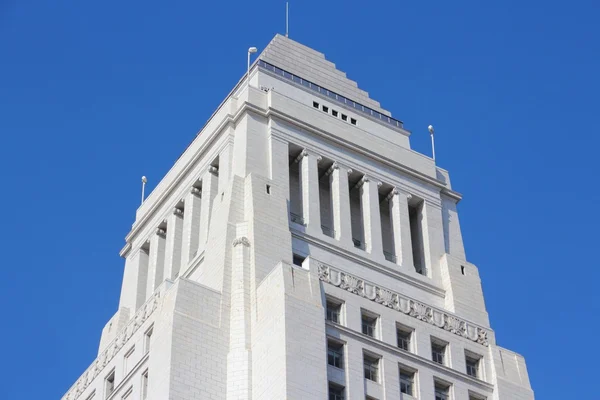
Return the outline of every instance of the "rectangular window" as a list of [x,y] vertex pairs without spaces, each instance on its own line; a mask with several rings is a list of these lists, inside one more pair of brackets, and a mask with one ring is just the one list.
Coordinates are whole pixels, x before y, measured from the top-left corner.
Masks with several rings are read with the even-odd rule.
[[353,118],[351,118],[351,124],[353,125],[357,125],[357,120]]
[[341,118],[343,121],[347,121],[348,118],[347,115],[343,114],[342,113]]
[[469,393],[469,400],[486,400],[486,397],[478,394]]
[[344,367],[343,358],[344,360],[344,344],[329,340],[328,343],[328,364],[337,368],[343,369]]
[[107,376],[105,379],[105,398],[107,398],[113,393],[115,386],[115,373],[114,368]]
[[413,203],[409,205],[409,220],[414,267],[417,273],[424,275],[426,275],[424,246],[423,237],[423,225],[424,221],[423,210],[423,201],[418,199],[415,203],[415,198],[413,195]]
[[467,374],[473,377],[478,378],[480,377],[480,362],[481,356],[478,356],[474,354],[469,353],[465,353],[466,365],[466,370]]
[[329,396],[329,400],[344,400],[344,392],[345,390],[343,386],[341,386],[331,383],[329,383],[329,388],[328,392]]
[[415,376],[415,372],[407,370],[400,368],[400,389],[401,393],[408,394],[406,395],[414,396],[415,389],[414,386]]
[[124,375],[126,375],[129,371],[133,365],[132,357],[135,349],[135,347],[132,347],[124,356]]
[[142,375],[141,392],[141,396],[142,400],[144,400],[147,398],[148,390],[148,379],[149,377],[148,370],[145,370]]
[[293,264],[301,267],[306,257],[297,254],[293,254]]
[[338,111],[332,109],[332,116],[337,117],[338,117]]
[[363,354],[363,359],[364,373],[365,379],[373,381],[378,382],[379,372],[379,358],[365,354]]
[[445,359],[446,354],[447,344],[436,339],[432,339],[431,345],[432,351],[432,360],[440,364],[445,365],[446,360]]
[[151,337],[153,333],[153,326],[151,326],[146,332],[144,338],[144,354],[146,354],[148,353],[150,349],[150,345]]
[[368,336],[376,338],[377,334],[377,328],[378,316],[367,311],[361,309],[362,325],[362,333]]
[[320,105],[319,104],[318,102],[313,102],[313,107],[318,109]]
[[335,300],[331,299],[327,299],[326,310],[326,318],[327,320],[338,324],[342,324],[342,318],[341,320],[342,312],[342,302]]
[[435,382],[435,400],[449,400],[450,398],[450,386],[446,384],[438,382]]
[[322,111],[328,113],[329,109],[328,107],[323,105],[322,107]]
[[397,346],[401,349],[407,351],[412,351],[411,347],[412,329],[402,326],[397,325]]

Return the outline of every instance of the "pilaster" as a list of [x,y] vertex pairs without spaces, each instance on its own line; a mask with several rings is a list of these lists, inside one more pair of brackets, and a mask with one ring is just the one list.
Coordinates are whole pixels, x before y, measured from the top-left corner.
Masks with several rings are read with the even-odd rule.
[[182,239],[183,239],[184,212],[178,208],[174,208],[172,214],[167,219],[167,231],[165,255],[165,271],[164,275],[165,279],[173,280],[178,276],[181,266]]
[[192,187],[184,200],[184,214],[182,232],[183,236],[182,240],[181,261],[181,269],[185,270],[190,260],[193,258],[197,251],[199,242],[200,224],[201,210],[202,204],[201,200],[202,194],[199,188]]
[[164,279],[165,246],[166,238],[166,231],[158,227],[150,239],[149,265],[148,270],[148,277],[146,291],[146,298],[149,298],[157,287],[161,284]]
[[378,257],[383,255],[382,235],[380,214],[378,189],[383,183],[376,181],[365,175],[358,184],[360,189],[361,199],[361,210],[363,217],[365,244],[365,250],[375,256]]
[[352,236],[350,202],[348,176],[353,170],[336,162],[335,162],[328,172],[331,188],[331,206],[333,217],[333,222],[335,233],[335,238],[343,244],[351,248],[353,247]]
[[200,224],[200,232],[198,253],[200,253],[204,250],[208,238],[213,202],[218,192],[218,170],[213,167],[209,167],[207,172],[204,175],[202,179],[202,200]]
[[147,283],[149,254],[145,249],[140,248],[136,251],[130,252],[126,259],[125,263],[124,274],[120,298],[119,308],[124,307],[130,309],[130,315],[133,315],[138,308],[145,302],[146,296],[146,287]]
[[412,248],[409,216],[408,201],[412,196],[394,188],[387,197],[390,207],[390,216],[393,235],[393,245],[396,257],[396,261],[400,266],[412,268],[413,264]]
[[319,195],[318,163],[321,159],[321,157],[305,149],[299,156],[301,178],[302,202],[303,218],[307,227],[307,231],[317,235],[321,234],[320,202]]

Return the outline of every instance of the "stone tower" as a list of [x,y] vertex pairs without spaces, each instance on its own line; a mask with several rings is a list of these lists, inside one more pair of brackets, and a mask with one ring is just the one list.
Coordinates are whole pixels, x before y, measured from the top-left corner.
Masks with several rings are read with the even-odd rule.
[[320,53],[278,34],[222,103],[139,209],[120,256],[126,259],[119,308],[103,330],[97,358],[68,391],[62,400],[319,399],[341,400],[388,399],[525,400],[533,397],[523,356],[497,346],[485,306],[477,267],[466,260],[457,210],[461,195],[452,189],[448,172],[438,167],[431,158],[411,150],[408,130]]

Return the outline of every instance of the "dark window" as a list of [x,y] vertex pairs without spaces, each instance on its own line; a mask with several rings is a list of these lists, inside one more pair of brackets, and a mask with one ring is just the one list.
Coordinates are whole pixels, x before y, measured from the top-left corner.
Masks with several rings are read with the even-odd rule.
[[330,383],[329,386],[329,400],[344,400],[344,387]]
[[305,257],[295,254],[293,254],[293,264],[298,266],[302,266],[303,263],[305,259]]
[[435,400],[449,400],[449,386],[439,383],[435,382]]
[[343,360],[344,356],[343,351],[344,348],[343,344],[332,341],[328,341],[328,364],[338,368],[343,369],[344,365]]
[[411,341],[412,331],[405,329],[401,328],[397,328],[397,343],[398,347],[402,349],[407,351],[411,351]]
[[479,359],[474,357],[466,356],[466,370],[467,374],[473,377],[478,378],[479,374]]
[[270,185],[266,185],[266,193],[269,194],[271,193],[270,188],[271,190],[271,186]]
[[362,317],[362,333],[371,337],[375,337],[376,333],[377,317],[363,312]]
[[313,107],[315,108],[319,108],[319,103],[317,102],[313,102]]
[[357,120],[353,118],[351,118],[351,124],[353,125],[357,125]]
[[341,118],[343,121],[347,121],[348,118],[347,115],[343,114],[342,113]]
[[328,300],[326,306],[326,319],[332,322],[340,324],[341,322],[341,310],[342,306],[341,303],[339,303]]
[[338,111],[334,110],[332,110],[332,115],[335,117],[339,116],[338,115]]
[[401,393],[407,394],[411,396],[413,396],[414,390],[414,372],[411,372],[400,369],[400,389]]
[[445,364],[445,358],[446,346],[447,345],[436,342],[432,342],[431,347],[432,345],[432,359],[433,361],[443,365]]
[[328,113],[329,109],[328,107],[323,105],[322,107],[322,111]]
[[379,370],[379,359],[375,357],[369,356],[365,354],[363,357],[364,372],[365,378],[373,381],[378,382]]

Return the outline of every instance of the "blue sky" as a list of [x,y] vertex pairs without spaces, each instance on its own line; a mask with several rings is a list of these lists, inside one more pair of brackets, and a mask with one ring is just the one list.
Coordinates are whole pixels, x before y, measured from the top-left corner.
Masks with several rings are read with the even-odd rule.
[[[518,1],[490,2],[321,1],[305,0],[291,2],[290,37],[322,52],[412,131],[412,148],[430,154],[427,124],[435,125],[438,164],[450,171],[454,188],[465,195],[459,209],[468,258],[480,268],[487,305],[499,344],[525,355],[532,384],[539,399],[590,398],[597,394],[598,329],[600,264],[597,255],[600,194],[598,172],[598,130],[594,118],[598,115],[600,84],[599,2]],[[284,1],[238,2],[158,1],[4,1],[0,1],[0,204],[4,211],[0,241],[3,278],[0,282],[0,298],[4,313],[0,339],[4,346],[0,368],[2,399],[59,398],[94,359],[102,327],[117,309],[123,264],[118,255],[139,203],[140,175],[148,175],[150,189],[163,176],[245,70],[247,47],[264,47],[275,33],[284,31]]]

